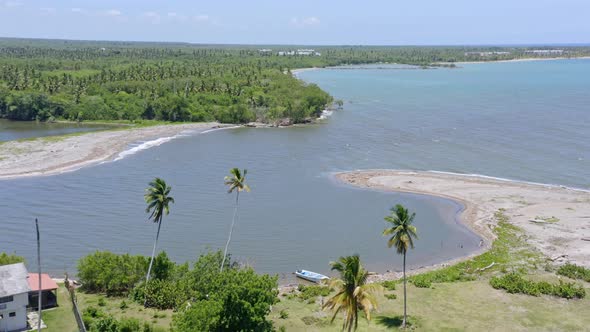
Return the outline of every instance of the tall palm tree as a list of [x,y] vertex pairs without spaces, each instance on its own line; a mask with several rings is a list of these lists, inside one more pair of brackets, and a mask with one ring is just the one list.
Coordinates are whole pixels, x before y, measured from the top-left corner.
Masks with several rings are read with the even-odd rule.
[[327,308],[335,312],[331,321],[332,323],[340,311],[345,311],[346,316],[343,325],[343,330],[348,329],[349,332],[353,329],[356,330],[358,326],[358,311],[362,310],[365,314],[367,320],[370,321],[370,311],[377,308],[376,294],[382,290],[381,286],[377,284],[367,284],[368,273],[362,266],[358,254],[352,256],[340,257],[337,262],[331,262],[332,269],[339,272],[340,278],[333,279],[330,283],[330,288],[336,289],[337,293],[324,304],[323,309]]
[[231,240],[236,218],[238,211],[239,197],[239,193],[242,191],[250,192],[250,187],[246,184],[245,179],[247,174],[247,170],[245,168],[242,173],[238,168],[232,168],[230,171],[230,175],[225,177],[224,180],[225,185],[229,186],[228,193],[236,192],[236,199],[235,204],[234,213],[228,239],[225,248],[220,270],[222,273],[225,262],[227,255],[227,251]]
[[406,326],[407,318],[406,280],[406,255],[409,248],[414,249],[414,239],[417,239],[417,229],[412,224],[415,217],[415,213],[409,214],[408,209],[404,208],[401,204],[398,204],[390,209],[391,214],[383,219],[392,225],[390,228],[386,228],[383,232],[384,236],[392,235],[391,236],[387,243],[387,244],[390,249],[394,245],[398,254],[403,254],[403,272],[404,294],[404,316],[402,324],[402,328]]
[[171,187],[167,185],[165,181],[159,178],[155,178],[149,185],[144,196],[145,200],[147,204],[146,213],[151,213],[148,219],[158,224],[157,231],[150,262],[146,278],[146,285],[149,280],[151,271],[153,264],[163,218],[164,214],[168,215],[169,211],[169,204],[174,202],[174,198],[169,195]]

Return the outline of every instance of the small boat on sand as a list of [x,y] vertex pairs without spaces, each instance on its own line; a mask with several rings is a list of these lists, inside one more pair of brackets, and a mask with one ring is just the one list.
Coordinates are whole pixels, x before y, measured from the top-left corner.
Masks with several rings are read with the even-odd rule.
[[297,270],[295,273],[297,277],[316,283],[320,283],[324,280],[326,280],[330,278],[326,276],[321,274],[310,271],[304,270]]

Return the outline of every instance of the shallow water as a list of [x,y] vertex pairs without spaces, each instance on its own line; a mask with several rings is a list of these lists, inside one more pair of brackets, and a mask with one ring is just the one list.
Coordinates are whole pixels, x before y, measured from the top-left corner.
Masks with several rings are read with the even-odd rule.
[[12,121],[4,119],[0,119],[0,141],[6,141],[37,137],[42,137],[68,134],[78,132],[83,132],[100,130],[108,128],[110,126],[94,124],[58,123],[50,123],[31,121]]
[[176,201],[162,228],[160,247],[178,261],[194,260],[203,250],[223,248],[233,213],[233,196],[226,194],[222,179],[231,167],[247,168],[252,192],[240,196],[240,213],[230,251],[241,260],[254,266],[258,271],[278,273],[287,276],[298,267],[325,273],[330,272],[328,262],[342,255],[359,253],[371,271],[400,270],[401,258],[388,248],[381,232],[385,226],[383,218],[394,203],[402,203],[417,212],[416,224],[420,237],[408,258],[411,266],[417,267],[467,254],[478,248],[479,238],[457,223],[454,216],[461,207],[452,201],[426,196],[362,190],[335,183],[330,174],[336,171],[372,168],[418,169],[473,173],[530,181],[589,188],[590,170],[590,112],[590,61],[572,60],[550,62],[471,64],[458,69],[414,70],[322,70],[299,73],[303,79],[317,83],[336,97],[345,100],[345,109],[335,113],[322,124],[296,128],[226,130],[180,138],[112,162],[57,176],[4,181],[0,182],[0,212],[3,217],[0,239],[0,251],[14,251],[34,261],[34,217],[41,218],[44,268],[54,273],[74,270],[78,257],[98,249],[149,255],[156,227],[147,222],[142,195],[147,183],[155,176],[163,177],[173,188],[172,193]]

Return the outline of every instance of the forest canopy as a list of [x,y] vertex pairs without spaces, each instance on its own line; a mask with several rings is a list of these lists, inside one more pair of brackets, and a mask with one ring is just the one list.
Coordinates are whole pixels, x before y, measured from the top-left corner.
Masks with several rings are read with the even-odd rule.
[[523,57],[574,56],[590,55],[590,47],[569,47],[532,54],[531,48],[467,47],[315,47],[313,52],[297,52],[305,46],[244,46],[204,45],[181,43],[107,42],[54,40],[15,39],[0,39],[0,118],[29,121],[33,120],[44,121],[62,120],[81,121],[127,120],[192,121],[217,121],[227,123],[244,123],[255,121],[271,123],[286,118],[295,123],[304,122],[317,117],[334,99],[314,84],[307,84],[290,75],[293,68],[319,67],[366,63],[401,63],[425,66],[445,62],[510,59]]

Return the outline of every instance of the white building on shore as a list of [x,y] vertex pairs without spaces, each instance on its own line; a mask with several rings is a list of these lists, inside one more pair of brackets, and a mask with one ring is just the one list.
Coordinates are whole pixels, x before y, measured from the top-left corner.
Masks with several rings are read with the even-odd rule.
[[22,331],[27,329],[27,308],[29,301],[29,293],[31,290],[27,279],[28,275],[27,269],[23,263],[0,266],[0,331],[5,332]]

